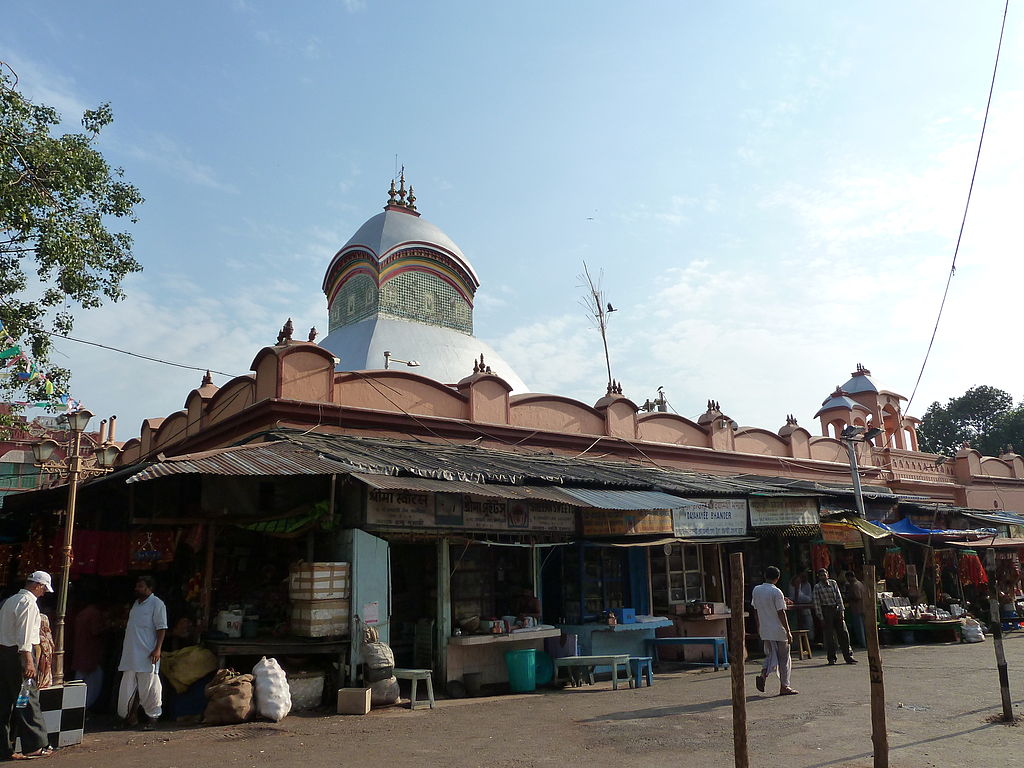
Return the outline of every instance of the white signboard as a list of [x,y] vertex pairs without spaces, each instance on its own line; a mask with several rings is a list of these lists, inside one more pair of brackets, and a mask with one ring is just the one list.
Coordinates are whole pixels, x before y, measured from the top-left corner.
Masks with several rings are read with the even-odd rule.
[[749,499],[751,525],[755,527],[797,525],[816,525],[820,521],[816,499],[812,498],[753,498]]
[[747,503],[745,499],[688,499],[700,505],[672,510],[673,534],[678,537],[707,537],[740,536],[747,534]]

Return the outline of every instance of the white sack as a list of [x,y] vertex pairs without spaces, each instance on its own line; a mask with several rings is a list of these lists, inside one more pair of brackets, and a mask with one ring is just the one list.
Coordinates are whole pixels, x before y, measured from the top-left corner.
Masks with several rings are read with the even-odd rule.
[[292,704],[290,690],[285,672],[276,660],[263,657],[254,667],[252,673],[255,679],[256,708],[259,715],[278,723],[290,712]]

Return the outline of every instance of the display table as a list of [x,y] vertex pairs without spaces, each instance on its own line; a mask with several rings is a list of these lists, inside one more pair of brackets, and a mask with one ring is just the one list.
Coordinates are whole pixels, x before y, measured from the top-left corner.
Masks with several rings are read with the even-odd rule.
[[879,630],[891,633],[910,632],[949,633],[948,642],[963,642],[960,630],[961,624],[960,619],[950,619],[927,622],[913,623],[900,623],[895,625],[885,624],[879,624]]
[[349,645],[349,640],[344,638],[320,639],[289,636],[277,638],[273,637],[247,639],[243,638],[204,638],[204,644],[218,656],[218,666],[224,669],[226,658],[234,656],[263,656],[270,657],[316,655],[336,655],[342,671],[346,668]]
[[[637,657],[649,655],[646,649],[646,641],[654,638],[657,628],[672,627],[673,621],[667,618],[658,618],[654,620],[609,626],[605,623],[572,624],[558,625],[561,631],[567,635],[575,635],[578,639],[578,655],[597,655],[601,656],[622,655]],[[610,665],[600,665],[595,670],[600,673],[611,672]]]
[[[674,637],[713,637],[726,638],[728,634],[728,623],[732,618],[732,613],[725,612],[707,615],[674,615]],[[689,644],[676,649],[668,648],[662,649],[661,656],[664,661],[676,660],[694,664],[703,663],[712,663],[716,661],[715,646],[708,644]],[[658,637],[669,637],[673,635],[666,631],[658,631]],[[744,613],[742,617],[746,618],[750,614]]]
[[555,627],[543,625],[533,629],[493,635],[489,634],[466,634],[448,637],[447,654],[447,680],[463,680],[465,673],[480,673],[480,685],[507,683],[509,678],[504,655],[506,651],[532,648],[543,651],[544,638],[560,636],[561,631]]

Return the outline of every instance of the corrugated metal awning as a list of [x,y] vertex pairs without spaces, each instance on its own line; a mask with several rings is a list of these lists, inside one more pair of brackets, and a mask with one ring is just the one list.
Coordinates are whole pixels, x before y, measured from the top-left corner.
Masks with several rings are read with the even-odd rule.
[[276,476],[345,474],[355,468],[351,465],[328,458],[312,450],[284,441],[230,447],[164,459],[145,468],[127,479],[126,483],[141,482],[174,475],[199,474],[225,476]]
[[658,491],[632,491],[580,488],[561,488],[563,492],[581,501],[588,507],[616,511],[641,511],[670,510],[693,506],[701,506],[701,504]]
[[1004,511],[996,512],[988,512],[970,511],[962,509],[957,512],[966,517],[986,522],[1004,525],[1024,526],[1024,517],[1011,512]]

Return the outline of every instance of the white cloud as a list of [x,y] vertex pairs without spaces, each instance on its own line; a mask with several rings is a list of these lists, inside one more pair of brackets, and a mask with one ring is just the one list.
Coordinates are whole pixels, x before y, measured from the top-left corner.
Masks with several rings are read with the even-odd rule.
[[[920,168],[897,163],[875,168],[838,160],[820,178],[787,184],[764,195],[763,208],[789,215],[785,253],[740,252],[727,258],[708,251],[652,277],[644,299],[616,316],[609,333],[614,376],[624,382],[625,394],[640,403],[663,384],[672,403],[685,416],[696,417],[709,397],[720,400],[725,411],[742,424],[778,429],[790,411],[814,432],[813,414],[835,385],[845,382],[858,361],[872,368],[877,385],[910,396],[928,343],[957,236],[975,148],[956,119]],[[1020,287],[1024,282],[1024,262],[1019,257],[1019,201],[1024,199],[1024,151],[1015,136],[1024,119],[1024,93],[1005,93],[995,104],[951,292],[928,367],[911,413],[920,416],[933,399],[944,400],[982,382],[1009,390],[1018,400],[1024,395],[1024,360],[1012,352]],[[587,328],[581,317],[558,316],[516,328],[495,344],[534,390],[572,395],[592,404],[603,392],[605,377],[599,336]]]
[[165,134],[153,133],[146,140],[144,145],[133,144],[126,147],[125,151],[134,158],[161,168],[175,177],[188,183],[236,195],[239,190],[232,184],[219,180],[212,168],[191,158],[187,150]]
[[63,123],[71,130],[77,130],[81,128],[80,120],[85,110],[95,108],[96,104],[90,105],[77,93],[75,80],[50,71],[36,61],[24,57],[10,51],[9,46],[3,46],[8,50],[2,58],[14,72],[18,79],[17,87],[24,96],[34,103],[52,107],[60,113]]

